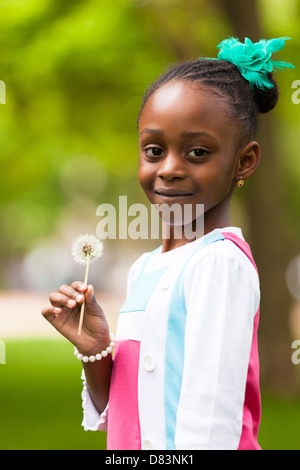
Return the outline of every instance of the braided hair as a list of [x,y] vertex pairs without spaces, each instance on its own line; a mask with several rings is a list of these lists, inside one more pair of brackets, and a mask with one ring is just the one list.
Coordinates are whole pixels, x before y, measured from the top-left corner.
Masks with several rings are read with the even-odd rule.
[[138,123],[146,102],[155,91],[162,86],[172,81],[185,81],[198,82],[200,86],[210,87],[217,93],[226,100],[233,118],[239,122],[243,135],[246,139],[253,139],[256,135],[258,124],[258,117],[259,113],[265,113],[274,108],[278,100],[278,87],[271,73],[267,74],[274,87],[262,90],[255,87],[252,91],[248,81],[241,74],[237,67],[233,64],[224,60],[200,58],[200,59],[182,62],[174,65],[164,73],[153,83],[149,86],[144,95],[138,118]]

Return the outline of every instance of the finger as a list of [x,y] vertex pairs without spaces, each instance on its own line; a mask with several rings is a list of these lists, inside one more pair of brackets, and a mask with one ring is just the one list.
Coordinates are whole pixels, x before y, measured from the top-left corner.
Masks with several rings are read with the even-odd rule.
[[62,309],[58,307],[45,307],[47,308],[43,308],[41,312],[45,319],[52,323],[54,319],[55,319],[57,314],[61,313]]
[[84,282],[78,281],[76,281],[71,284],[71,287],[78,291],[83,292],[83,293],[87,291],[88,287]]
[[64,284],[59,288],[59,292],[72,299],[79,303],[82,303],[84,300],[84,294],[80,293],[72,287]]
[[63,294],[58,292],[54,292],[50,294],[49,299],[52,306],[57,307],[65,307],[72,308],[76,307],[77,303],[74,299],[72,299],[66,295]]

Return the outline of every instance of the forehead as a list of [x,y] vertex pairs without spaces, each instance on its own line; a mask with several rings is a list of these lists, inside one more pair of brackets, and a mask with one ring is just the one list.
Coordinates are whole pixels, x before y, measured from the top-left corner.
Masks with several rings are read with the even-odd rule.
[[225,99],[215,92],[212,88],[201,86],[194,82],[186,81],[175,81],[166,84],[157,89],[149,98],[146,102],[141,114],[139,126],[141,131],[146,127],[156,127],[173,129],[175,131],[206,131],[215,134],[221,138],[227,138],[229,133],[233,134],[237,130],[235,126]]

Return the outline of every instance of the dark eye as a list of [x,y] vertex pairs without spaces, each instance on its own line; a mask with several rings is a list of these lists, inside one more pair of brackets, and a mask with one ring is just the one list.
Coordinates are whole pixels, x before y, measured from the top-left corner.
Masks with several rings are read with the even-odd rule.
[[162,155],[163,151],[163,150],[157,147],[149,147],[145,149],[145,151],[146,155],[150,157],[157,157]]
[[192,149],[189,153],[188,151],[188,155],[195,157],[202,157],[207,155],[210,153],[206,150],[201,148],[194,148],[196,149]]

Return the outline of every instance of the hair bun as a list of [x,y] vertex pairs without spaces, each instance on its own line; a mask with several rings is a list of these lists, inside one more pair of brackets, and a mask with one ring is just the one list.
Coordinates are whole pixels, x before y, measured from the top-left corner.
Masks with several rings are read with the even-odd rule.
[[272,110],[276,105],[278,101],[279,96],[279,92],[278,87],[276,82],[273,78],[272,73],[268,73],[268,78],[270,82],[274,85],[272,88],[258,89],[260,88],[255,87],[253,94],[254,94],[254,99],[257,105],[259,113],[266,113]]

